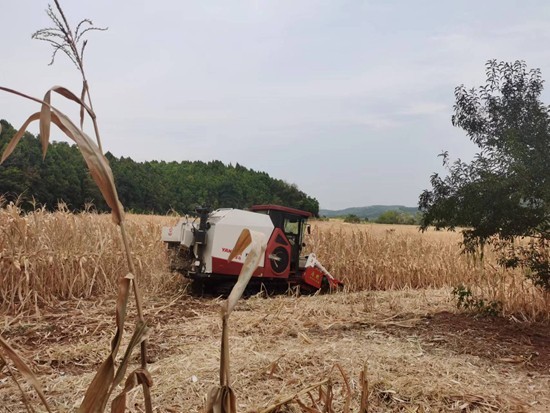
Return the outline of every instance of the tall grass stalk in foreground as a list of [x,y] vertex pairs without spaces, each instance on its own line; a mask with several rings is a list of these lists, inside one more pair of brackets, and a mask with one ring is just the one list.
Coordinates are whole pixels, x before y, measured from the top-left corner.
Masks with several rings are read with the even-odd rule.
[[220,385],[211,389],[207,398],[206,413],[237,413],[236,402],[236,398],[230,384],[229,341],[229,317],[243,293],[254,272],[258,266],[265,251],[266,247],[266,241],[264,235],[261,233],[244,229],[237,241],[227,260],[231,261],[237,256],[243,253],[250,244],[251,248],[242,267],[238,280],[226,301],[222,306],[221,310],[222,326],[222,333],[220,363]]
[[[127,260],[128,274],[118,280],[118,295],[116,305],[116,331],[111,343],[110,353],[97,372],[87,391],[79,410],[81,412],[103,412],[111,394],[125,377],[132,351],[139,344],[141,348],[141,367],[128,374],[122,393],[113,400],[112,411],[122,413],[125,409],[125,397],[127,392],[140,383],[144,391],[145,408],[148,413],[152,412],[151,400],[149,389],[152,383],[147,368],[147,338],[148,328],[143,317],[142,300],[136,277],[136,270],[130,249],[128,236],[125,227],[123,207],[119,200],[112,172],[108,162],[102,152],[97,118],[93,109],[87,80],[84,70],[84,53],[87,42],[82,36],[90,30],[97,30],[88,19],[82,20],[73,32],[58,1],[55,0],[55,10],[49,5],[47,12],[55,27],[40,30],[32,37],[50,42],[54,47],[52,62],[59,50],[63,51],[76,65],[82,76],[82,91],[79,97],[63,86],[55,86],[46,92],[42,100],[5,87],[0,87],[4,91],[41,103],[41,110],[29,116],[5,149],[0,162],[4,161],[12,152],[22,137],[31,122],[40,121],[40,137],[44,157],[46,154],[49,142],[51,124],[55,124],[65,135],[74,141],[82,154],[92,177],[98,186],[106,202],[111,209],[113,222],[119,226]],[[123,358],[117,368],[116,360],[121,342],[126,318],[127,305],[131,288],[133,289],[138,317],[138,321]],[[78,104],[80,108],[80,127],[74,124],[71,119],[51,104],[52,91]],[[97,144],[83,131],[85,112],[92,120]],[[21,367],[21,361],[2,340],[3,351],[17,366]],[[34,378],[31,382],[41,396],[40,386]],[[23,373],[29,369],[18,369]],[[41,397],[42,401],[47,405],[45,399]]]

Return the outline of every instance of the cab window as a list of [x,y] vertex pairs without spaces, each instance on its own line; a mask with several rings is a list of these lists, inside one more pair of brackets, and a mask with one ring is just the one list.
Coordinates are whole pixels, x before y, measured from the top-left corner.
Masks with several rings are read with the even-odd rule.
[[287,234],[298,235],[299,233],[299,223],[297,220],[289,219],[288,218],[284,220],[284,232]]

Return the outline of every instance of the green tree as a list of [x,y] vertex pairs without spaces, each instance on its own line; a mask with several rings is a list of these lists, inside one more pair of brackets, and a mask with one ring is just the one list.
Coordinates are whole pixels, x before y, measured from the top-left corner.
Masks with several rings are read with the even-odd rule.
[[344,217],[344,222],[347,223],[359,223],[361,222],[361,218],[354,214],[349,214]]
[[[197,205],[205,205],[215,208],[223,207],[246,208],[255,204],[277,204],[302,209],[318,216],[319,206],[318,201],[299,190],[297,186],[271,177],[266,172],[258,172],[237,164],[227,166],[220,161],[202,162],[198,161],[166,162],[161,161],[137,162],[127,157],[117,157],[108,152],[105,156],[109,160],[117,186],[120,199],[126,207],[135,212],[154,212],[163,214],[171,210],[186,213],[193,212]],[[55,209],[59,201],[63,201],[73,210],[83,209],[89,202],[94,203],[98,210],[105,211],[107,207],[89,174],[83,159],[75,146],[64,143],[52,142],[49,149],[49,156],[43,161],[39,139],[26,132],[13,154],[0,167],[0,194],[9,201],[20,199],[24,201],[33,199],[50,209]],[[16,132],[8,122],[1,120],[0,149],[4,149]],[[28,208],[32,205],[23,203],[23,207]]]
[[384,210],[383,212],[379,212],[375,215],[374,220],[375,223],[384,224],[418,225],[420,222],[420,211],[414,214],[407,212],[413,208],[397,207],[397,209]]
[[[502,252],[501,264],[511,267],[521,266],[528,270],[528,276],[538,285],[550,290],[550,267],[549,262],[550,226],[550,122],[549,108],[540,99],[544,84],[539,69],[528,70],[525,63],[520,61],[509,63],[492,60],[487,63],[486,69],[487,79],[485,85],[472,89],[460,86],[455,89],[456,100],[452,123],[465,131],[469,139],[479,147],[479,152],[469,164],[460,160],[450,163],[447,152],[443,153],[443,163],[449,173],[443,178],[436,174],[431,177],[432,190],[426,190],[420,195],[419,206],[423,213],[421,227],[435,226],[437,229],[463,227],[464,244],[467,251],[474,251],[489,242]],[[529,247],[515,247],[513,241],[519,237],[530,237]]]
[[384,211],[375,221],[376,223],[385,224],[399,224],[400,214],[398,211],[394,210]]
[[390,210],[382,213],[375,221],[376,223],[385,224],[394,224],[413,225],[418,224],[418,220],[416,216],[402,211],[394,210]]

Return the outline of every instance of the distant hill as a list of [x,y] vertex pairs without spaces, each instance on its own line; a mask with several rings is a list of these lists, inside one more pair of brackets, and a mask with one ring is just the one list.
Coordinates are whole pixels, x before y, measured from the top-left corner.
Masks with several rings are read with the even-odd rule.
[[418,207],[408,207],[400,205],[370,205],[372,206],[358,207],[353,207],[340,210],[334,210],[320,209],[318,215],[330,218],[332,217],[345,216],[351,214],[355,215],[361,218],[367,218],[370,220],[375,220],[384,212],[392,210],[402,212],[413,215],[418,212]]

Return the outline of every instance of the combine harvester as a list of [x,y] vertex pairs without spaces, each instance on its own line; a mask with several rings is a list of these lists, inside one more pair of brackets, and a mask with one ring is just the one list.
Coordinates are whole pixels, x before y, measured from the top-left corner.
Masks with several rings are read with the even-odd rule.
[[249,284],[250,288],[256,291],[263,285],[268,291],[283,292],[298,285],[303,292],[326,291],[335,290],[342,287],[343,283],[330,274],[321,264],[313,253],[301,257],[304,232],[310,230],[307,220],[312,214],[296,209],[274,205],[256,205],[247,210],[233,209],[219,209],[211,212],[206,208],[197,208],[198,222],[183,218],[176,225],[162,228],[162,240],[167,244],[170,258],[170,270],[179,272],[191,280],[194,293],[198,294],[209,293],[227,294],[236,282],[249,249],[229,263],[228,258],[237,239],[245,228],[263,233],[268,241],[265,253]]

